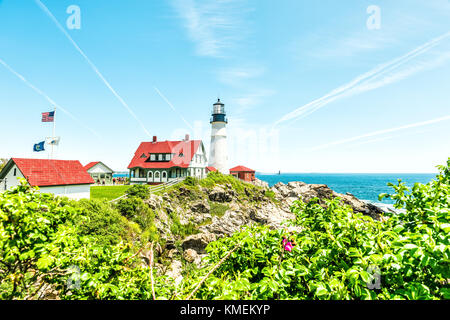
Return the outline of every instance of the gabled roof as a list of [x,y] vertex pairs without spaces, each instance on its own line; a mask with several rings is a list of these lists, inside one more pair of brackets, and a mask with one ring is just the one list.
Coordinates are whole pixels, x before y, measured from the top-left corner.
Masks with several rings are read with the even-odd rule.
[[237,166],[232,168],[231,167],[230,172],[255,172],[255,170],[248,168],[244,166]]
[[[157,168],[155,169],[177,167],[184,168],[188,168],[193,157],[201,144],[201,140],[185,140],[181,141],[173,141],[151,142],[142,142],[136,151],[134,156],[127,169],[138,167],[143,168]],[[147,161],[151,154],[161,154],[159,153],[168,154],[173,154],[172,160],[167,162],[151,162]]]
[[18,168],[31,186],[37,186],[41,187],[46,186],[69,185],[88,184],[93,184],[94,181],[78,160],[61,160],[39,159],[11,158],[8,163],[2,171],[2,176],[4,171],[9,171],[9,169],[14,163]]
[[96,162],[91,162],[84,166],[84,169],[87,171],[88,170],[100,162],[98,161]]
[[98,162],[91,162],[89,163],[85,166],[84,167],[85,170],[88,171],[96,165],[100,163],[101,164],[106,167],[109,171],[114,172],[114,170],[113,170],[107,166],[102,162],[100,161],[96,161]]

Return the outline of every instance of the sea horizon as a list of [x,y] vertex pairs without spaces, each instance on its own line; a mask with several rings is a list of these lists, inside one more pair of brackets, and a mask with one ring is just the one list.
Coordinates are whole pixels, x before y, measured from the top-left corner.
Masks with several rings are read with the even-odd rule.
[[394,189],[388,186],[388,183],[397,184],[400,178],[408,187],[412,187],[416,183],[427,183],[436,177],[436,173],[292,173],[270,174],[264,174],[256,173],[256,178],[268,183],[270,187],[280,182],[286,184],[290,182],[298,181],[310,184],[325,184],[331,189],[338,193],[344,194],[349,193],[361,200],[377,204],[391,205],[395,202],[390,199],[384,199],[380,202],[378,199],[379,194],[386,193],[393,193]]

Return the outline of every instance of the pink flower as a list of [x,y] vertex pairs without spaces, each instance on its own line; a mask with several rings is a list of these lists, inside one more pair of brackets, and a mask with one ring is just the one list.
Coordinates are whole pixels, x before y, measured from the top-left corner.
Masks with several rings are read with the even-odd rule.
[[291,251],[293,247],[292,243],[290,242],[284,243],[283,241],[284,247],[284,249],[289,252],[291,252]]

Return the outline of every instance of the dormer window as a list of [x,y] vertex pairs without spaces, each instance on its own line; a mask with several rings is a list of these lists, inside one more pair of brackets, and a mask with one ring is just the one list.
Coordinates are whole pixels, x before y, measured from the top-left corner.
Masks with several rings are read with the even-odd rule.
[[150,157],[150,161],[155,161],[156,159],[156,155],[155,154],[151,154]]
[[144,153],[139,157],[142,158],[147,158],[147,157]]
[[158,160],[161,161],[163,160],[163,154],[159,154],[158,156]]
[[166,154],[165,157],[166,159],[164,160],[169,161],[171,160],[171,156],[173,155],[169,154]]

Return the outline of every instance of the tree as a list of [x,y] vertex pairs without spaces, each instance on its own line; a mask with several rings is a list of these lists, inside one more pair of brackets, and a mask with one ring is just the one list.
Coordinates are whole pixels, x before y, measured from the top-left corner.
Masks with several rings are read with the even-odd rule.
[[8,159],[2,158],[0,158],[0,171],[1,171],[8,161]]

